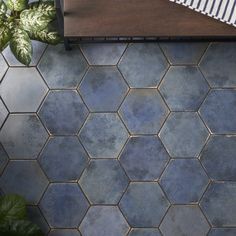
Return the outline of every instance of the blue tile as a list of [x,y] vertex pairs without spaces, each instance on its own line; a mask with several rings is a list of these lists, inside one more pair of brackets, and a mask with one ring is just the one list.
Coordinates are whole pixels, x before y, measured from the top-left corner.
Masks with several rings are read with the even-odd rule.
[[166,101],[169,107],[173,111],[197,111],[199,107],[206,95],[209,89],[208,85],[206,81],[200,72],[197,67],[191,66],[176,66],[170,68],[163,80],[159,89],[161,93]]
[[236,85],[236,76],[235,78],[236,70],[236,43],[234,42],[223,42],[219,43],[212,43],[208,49],[201,62],[200,65],[201,70],[212,87],[235,87]]
[[89,205],[84,195],[79,187],[76,183],[54,183],[49,186],[46,192],[40,202],[40,207],[50,226],[54,228],[77,228],[86,213],[87,209],[88,209]]
[[62,137],[52,137],[49,141],[41,154],[39,160],[42,167],[45,172],[51,181],[75,181],[79,178],[83,171],[86,167],[88,163],[88,157],[85,151],[79,141],[77,137],[73,136],[64,136],[66,137],[60,136]]
[[208,219],[214,227],[235,227],[236,225],[236,201],[235,203],[236,195],[236,183],[234,182],[220,182],[218,183],[212,183],[209,188],[208,188],[201,201],[200,205],[203,210],[205,213]]
[[7,154],[4,149],[2,145],[1,144],[0,142],[0,177],[8,161],[8,157]]
[[235,236],[236,234],[236,228],[212,228],[208,235],[209,236]]
[[119,64],[119,68],[130,86],[134,88],[157,87],[159,83],[162,78],[168,67],[168,64],[164,56],[157,43],[151,43],[147,44],[141,43],[137,43],[135,44],[130,44],[128,48],[122,58]]
[[144,228],[141,228],[137,229],[132,229],[129,234],[128,236],[161,236],[161,235],[158,229]]
[[0,86],[0,90],[1,96],[3,100],[8,108],[10,112],[36,112],[47,92],[49,90],[38,72],[35,68],[9,68]]
[[158,227],[164,215],[168,208],[169,204],[164,194],[159,186],[156,182],[147,182],[145,183],[137,182],[135,183],[131,183],[128,188],[126,192],[122,198],[119,205],[121,210],[126,217],[129,224],[133,227]]
[[176,205],[175,206],[171,206],[160,227],[161,232],[165,236],[185,236],[183,235],[190,236],[206,236],[210,228],[205,218],[197,205]]
[[209,135],[207,130],[203,123],[197,114],[193,112],[173,112],[168,118],[161,130],[159,135],[164,145],[167,149],[171,156],[175,158],[188,157],[197,157],[202,149]]
[[162,99],[160,95],[156,89],[132,89],[129,93],[122,105],[119,111],[122,118],[126,124],[129,130],[133,134],[157,134],[167,115],[169,111]]
[[184,42],[179,42],[175,43],[161,43],[160,45],[171,64],[197,64],[206,49],[208,45],[208,43],[202,43]]
[[80,86],[80,92],[85,102],[89,108],[91,112],[112,111],[116,111],[122,102],[124,97],[128,91],[128,87],[116,67],[91,67],[87,73]]
[[115,43],[117,44],[107,43],[102,44],[98,43],[93,43],[95,44],[81,44],[80,46],[82,50],[90,65],[115,65],[117,64],[125,49],[127,45],[125,44]]
[[120,159],[121,163],[129,177],[133,181],[157,180],[162,172],[167,163],[169,159],[169,156],[164,147],[157,136],[138,136],[136,137],[131,137],[131,138],[126,145],[121,155]]
[[38,207],[36,206],[28,206],[27,209],[27,215],[29,220],[35,224],[38,225],[42,232],[46,235],[49,231],[50,228]]
[[200,164],[198,160],[192,159],[178,159],[174,160],[171,160],[164,172],[161,178],[160,184],[166,193],[168,198],[172,203],[177,204],[182,204],[195,203],[199,201],[205,190],[209,181],[207,176]]
[[86,71],[88,66],[86,61],[81,52],[78,46],[73,46],[73,50],[69,51],[66,51],[63,44],[60,44],[56,46],[49,46],[43,56],[38,66],[39,71],[40,71],[48,85],[52,89],[61,89],[76,88],[84,75]]
[[50,91],[44,102],[42,107],[39,112],[39,116],[51,133],[55,135],[68,135],[77,134],[79,130],[83,124],[88,114],[88,111],[82,100],[77,92],[72,90],[63,90],[61,91]]
[[8,68],[8,66],[2,55],[0,53],[0,81],[1,81],[4,75]]
[[48,236],[81,236],[81,235],[78,230],[74,229],[54,229],[52,230],[51,230]]
[[7,194],[18,194],[22,196],[26,199],[29,204],[37,204],[41,197],[48,184],[48,181],[37,162],[30,160],[25,161],[21,160],[17,160],[15,161],[10,161],[0,179],[0,188]]
[[226,180],[236,181],[236,163],[235,159],[236,147],[236,136],[223,136],[219,135],[221,136],[211,136],[211,137],[203,152],[201,156],[201,161],[206,170],[208,174],[212,179],[217,180],[228,181]]
[[232,134],[236,133],[236,119],[232,119],[236,116],[236,90],[230,89],[226,90],[211,90],[203,104],[200,109],[200,113],[202,117],[208,126],[212,133],[221,134]]
[[88,168],[84,172],[79,182],[84,192],[92,204],[117,204],[126,188],[129,182],[128,178],[117,160],[112,160],[104,159],[102,160],[92,160]]
[[0,128],[2,126],[5,120],[8,115],[8,111],[4,104],[3,103],[1,99],[0,102]]
[[102,236],[121,236],[126,235],[129,229],[129,227],[126,221],[116,206],[94,206],[90,208],[80,226],[80,230],[83,236],[93,236],[97,235]]
[[128,133],[117,114],[111,113],[98,113],[96,114],[90,114],[90,115],[86,123],[80,132],[79,137],[84,146],[88,152],[91,158],[117,158],[120,152],[128,137]]
[[0,142],[4,147],[10,158],[15,159],[36,159],[38,155],[45,143],[48,137],[48,135],[37,116],[32,114],[10,114],[7,119],[2,128],[0,132]]

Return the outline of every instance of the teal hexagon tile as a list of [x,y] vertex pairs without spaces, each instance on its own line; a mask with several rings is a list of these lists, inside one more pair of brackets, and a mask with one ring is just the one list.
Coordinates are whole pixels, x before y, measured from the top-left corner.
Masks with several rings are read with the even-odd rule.
[[79,183],[84,192],[92,204],[117,204],[126,188],[128,186],[129,180],[124,171],[117,160],[103,159],[101,160],[92,160],[88,168],[84,172],[82,176],[79,181]]
[[168,63],[165,58],[157,43],[151,43],[147,44],[143,43],[137,43],[133,44],[130,44],[121,59],[118,66],[124,77],[128,83],[130,87],[135,88],[157,87],[159,83],[164,75],[168,67]]
[[118,115],[114,113],[92,113],[88,118],[79,135],[79,137],[86,150],[87,150],[91,158],[117,158],[128,137],[128,133],[125,127],[121,121]]
[[154,228],[136,228],[138,229],[133,229],[129,232],[128,236],[161,236],[161,235],[158,229]]
[[49,236],[81,236],[80,232],[76,229],[52,229],[48,235]]
[[3,58],[2,54],[0,54],[0,83],[4,75],[8,68],[8,66],[5,60],[4,61],[4,56]]
[[236,234],[236,228],[212,228],[209,233],[208,236],[235,236]]
[[2,126],[4,122],[7,117],[9,112],[8,111],[1,99],[0,100],[0,128]]
[[169,111],[163,100],[160,95],[156,89],[131,89],[120,108],[119,113],[124,122],[129,130],[131,134],[157,134],[166,118],[169,112]]
[[63,44],[59,44],[55,46],[50,45],[46,50],[42,58],[39,63],[38,68],[51,90],[52,89],[76,89],[78,85],[82,79],[86,71],[88,66],[86,61],[81,52],[78,46],[73,46],[72,51],[66,51]]
[[8,162],[8,156],[3,147],[1,144],[0,142],[0,177],[5,167]]
[[97,235],[108,236],[121,236],[126,235],[129,229],[129,226],[119,210],[120,209],[116,206],[92,206],[88,211],[81,224],[79,228],[83,236],[93,236]]

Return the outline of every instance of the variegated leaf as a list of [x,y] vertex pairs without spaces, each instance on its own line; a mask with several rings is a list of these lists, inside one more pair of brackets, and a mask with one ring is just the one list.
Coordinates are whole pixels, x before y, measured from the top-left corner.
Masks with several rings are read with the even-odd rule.
[[7,11],[7,7],[4,1],[2,0],[0,0],[0,18],[1,18],[5,16]]
[[59,43],[61,39],[60,40],[60,36],[57,31],[50,32],[46,29],[41,31],[31,32],[30,35],[31,39],[37,40],[42,42],[50,44],[54,44],[54,45]]
[[56,10],[54,4],[54,2],[50,1],[47,1],[43,2],[35,2],[29,5],[29,6],[31,9],[35,9],[40,12],[41,12],[46,16],[51,18],[52,20],[56,18]]
[[10,41],[10,46],[11,50],[17,59],[22,63],[26,65],[29,65],[31,61],[32,55],[32,44],[28,34],[27,33],[27,32],[19,28],[16,28],[14,32]]
[[28,0],[7,0],[7,5],[10,10],[15,11],[21,11],[27,8],[28,2]]
[[11,37],[11,32],[7,25],[6,26],[3,22],[3,24],[1,24],[0,29],[0,52],[7,46],[9,41]]

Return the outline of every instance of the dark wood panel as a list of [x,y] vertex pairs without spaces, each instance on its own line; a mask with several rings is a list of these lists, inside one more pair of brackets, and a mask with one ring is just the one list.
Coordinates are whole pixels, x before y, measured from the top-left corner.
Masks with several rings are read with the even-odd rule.
[[160,37],[167,36],[179,37],[188,36],[236,36],[236,28],[225,24],[176,4],[168,1],[169,0],[64,0],[65,17],[64,18],[64,32],[65,36],[76,37],[98,37],[127,36],[156,36]]

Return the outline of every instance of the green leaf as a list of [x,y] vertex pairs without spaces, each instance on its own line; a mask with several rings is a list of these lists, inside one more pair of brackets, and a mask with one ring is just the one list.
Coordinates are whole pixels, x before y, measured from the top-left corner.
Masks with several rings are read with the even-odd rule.
[[2,22],[2,24],[0,26],[0,52],[7,46],[9,41],[11,37],[11,32],[8,26]]
[[29,5],[31,9],[37,10],[37,11],[42,13],[43,15],[48,17],[52,19],[52,20],[56,18],[56,8],[55,10],[54,2],[50,1],[47,1],[43,2],[36,2]]
[[10,41],[10,46],[11,50],[17,59],[19,61],[25,65],[29,65],[31,61],[32,55],[32,44],[28,34],[27,33],[27,32],[19,28],[17,29],[15,29],[15,30],[12,37]]
[[36,40],[46,43],[55,45],[59,43],[61,41],[60,34],[59,36],[58,32],[54,31],[51,32],[46,29],[45,30],[33,32],[30,33],[30,38]]
[[1,225],[9,221],[16,220],[20,220],[25,219],[26,215],[26,204],[25,200],[21,197],[17,195],[7,195],[0,198],[0,223]]
[[13,11],[21,11],[27,8],[28,2],[28,0],[8,0],[7,3],[8,8]]
[[7,7],[4,1],[2,0],[0,0],[0,18],[5,17],[7,11]]

